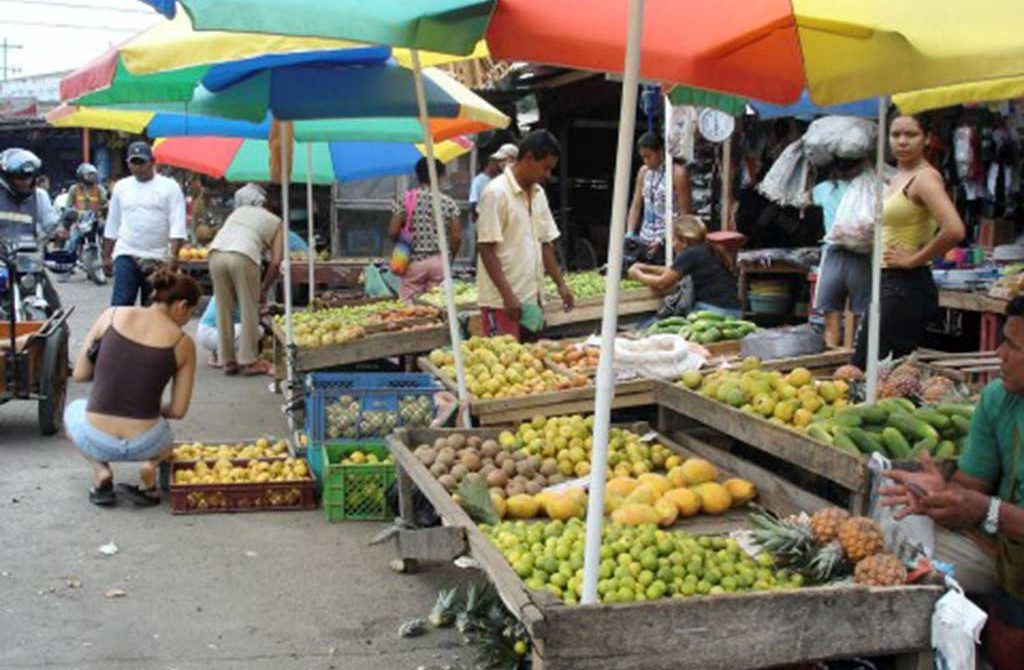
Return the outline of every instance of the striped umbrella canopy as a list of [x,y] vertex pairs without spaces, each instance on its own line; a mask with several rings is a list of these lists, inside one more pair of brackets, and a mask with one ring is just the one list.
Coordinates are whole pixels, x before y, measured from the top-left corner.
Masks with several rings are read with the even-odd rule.
[[[267,140],[224,137],[173,137],[158,139],[154,145],[154,155],[157,162],[232,181],[269,181],[271,177],[269,168],[270,150]],[[337,181],[346,182],[372,178],[411,174],[418,160],[426,154],[421,144],[373,142],[312,142],[312,183],[324,185]],[[435,144],[435,158],[446,163],[470,151],[473,145],[467,138],[461,137]],[[307,161],[299,160],[292,167],[291,182],[307,182]],[[292,156],[307,156],[307,144],[295,143]]]
[[[259,123],[175,112],[159,112],[100,107],[82,107],[64,104],[47,114],[46,119],[52,125],[58,127],[78,127],[144,134],[150,137],[207,136],[265,139],[269,137],[272,121],[269,114]],[[371,118],[324,119],[293,121],[295,139],[300,142],[391,142],[414,143],[424,139],[419,121],[409,118]],[[432,135],[436,141],[458,136],[449,120],[433,119],[431,123]]]
[[[415,120],[418,112],[408,51],[348,41],[193,31],[185,16],[149,29],[61,79],[61,99],[83,106],[119,106],[123,108],[217,116],[260,122],[270,113],[280,120],[356,117],[381,117]],[[440,70],[428,68],[423,72],[428,111],[433,125],[445,125],[445,135],[450,137],[508,125],[507,117]],[[427,65],[454,61],[462,58],[429,53],[420,60]]]

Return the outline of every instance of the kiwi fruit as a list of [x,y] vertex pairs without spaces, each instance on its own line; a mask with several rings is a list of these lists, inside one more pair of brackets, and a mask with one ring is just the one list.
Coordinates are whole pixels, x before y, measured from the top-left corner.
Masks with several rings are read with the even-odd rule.
[[560,473],[557,472],[547,477],[547,485],[552,486],[566,482],[566,477]]
[[536,495],[542,491],[543,487],[533,481],[531,481],[526,484],[525,488],[525,492],[530,495]]
[[479,471],[485,478],[489,476],[492,472],[499,470],[492,462],[485,460]]
[[444,447],[438,452],[437,459],[450,465],[455,462],[456,456],[455,450],[449,447]]
[[528,460],[521,460],[516,465],[516,470],[518,474],[530,478],[534,475],[534,470],[530,461]]
[[434,442],[434,449],[442,450],[449,445],[447,445],[447,439],[438,437]]
[[437,452],[433,449],[429,447],[425,447],[420,450],[418,450],[417,457],[424,466],[429,467],[433,465],[437,456]]
[[497,488],[503,488],[508,482],[508,475],[502,470],[496,469],[486,476],[487,483],[490,487]]
[[467,438],[466,443],[470,448],[479,449],[481,448],[483,442],[479,436],[474,435]]
[[435,462],[430,468],[431,474],[435,477],[439,477],[443,475],[448,473],[448,469],[446,465],[440,462]]
[[517,470],[516,463],[512,459],[508,459],[504,461],[501,467],[502,471],[509,477],[513,476],[517,474]]
[[502,451],[500,446],[495,440],[487,440],[480,445],[481,452],[486,457],[495,458]]
[[521,494],[525,493],[525,487],[521,484],[517,482],[513,481],[506,485],[505,490],[507,496],[510,497]]
[[466,436],[460,433],[457,433],[452,435],[447,438],[447,445],[457,450],[462,449],[466,444]]
[[544,460],[539,468],[539,473],[547,477],[550,476],[558,472],[558,464],[556,459],[552,458],[548,458]]
[[451,467],[450,473],[457,481],[461,481],[469,472],[465,465],[458,463]]
[[511,460],[510,456],[507,452],[499,451],[494,457],[494,461],[497,466],[501,467],[506,460]]
[[439,483],[448,491],[452,491],[456,488],[458,483],[455,478],[450,474],[446,474],[439,477],[438,478]]

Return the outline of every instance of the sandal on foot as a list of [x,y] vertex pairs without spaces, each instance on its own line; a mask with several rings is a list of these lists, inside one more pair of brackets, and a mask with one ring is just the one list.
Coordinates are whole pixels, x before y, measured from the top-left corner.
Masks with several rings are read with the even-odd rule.
[[232,376],[237,375],[239,371],[239,365],[235,362],[223,363],[223,368],[224,374],[228,376]]
[[88,496],[90,502],[95,505],[102,507],[108,507],[116,505],[117,500],[112,482],[110,481],[97,487],[91,487]]
[[156,488],[148,489],[143,489],[135,485],[119,484],[116,489],[128,498],[135,506],[144,507],[152,507],[160,504],[161,500],[160,495],[156,492]]
[[267,374],[271,371],[271,366],[264,361],[257,361],[257,362],[250,364],[241,367],[240,372],[242,375],[248,377],[259,376]]

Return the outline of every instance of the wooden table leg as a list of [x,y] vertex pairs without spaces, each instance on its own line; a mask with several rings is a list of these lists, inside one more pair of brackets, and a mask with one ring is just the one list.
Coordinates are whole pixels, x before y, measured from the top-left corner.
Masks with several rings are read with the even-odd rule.
[[399,517],[406,523],[410,525],[414,525],[414,517],[412,496],[414,484],[404,468],[396,465],[397,477],[397,486],[399,498]]

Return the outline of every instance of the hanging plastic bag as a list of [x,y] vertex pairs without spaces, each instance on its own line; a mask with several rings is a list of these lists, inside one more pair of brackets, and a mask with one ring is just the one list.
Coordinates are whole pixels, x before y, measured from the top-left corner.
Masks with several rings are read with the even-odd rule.
[[389,271],[380,269],[377,265],[371,264],[364,269],[364,291],[367,296],[371,298],[391,298],[397,296],[398,292],[397,287],[398,281]]
[[852,180],[847,190],[840,201],[831,230],[825,241],[831,245],[841,247],[857,253],[870,253],[873,245],[877,191],[877,179],[873,171],[866,170]]
[[804,152],[804,143],[802,139],[794,142],[787,146],[773,164],[756,190],[772,202],[782,206],[802,207],[808,203],[807,188],[809,165]]
[[861,159],[869,155],[875,145],[877,126],[875,122],[857,117],[833,115],[820,118],[811,123],[803,137],[805,154],[812,165],[818,167],[828,164],[835,158],[850,159]]
[[890,486],[895,483],[881,474],[885,471],[892,469],[892,463],[882,454],[874,452],[869,461],[870,482],[868,515],[878,523],[882,530],[886,547],[894,554],[906,563],[914,563],[921,554],[928,557],[933,556],[935,545],[935,523],[930,517],[922,515],[912,515],[899,520],[894,517],[895,509],[881,505],[879,491],[882,486]]
[[946,583],[949,590],[936,604],[932,619],[932,645],[936,652],[936,667],[942,670],[974,670],[976,661],[975,656],[981,633],[987,621],[987,614],[967,598],[959,584],[951,578],[947,578]]

